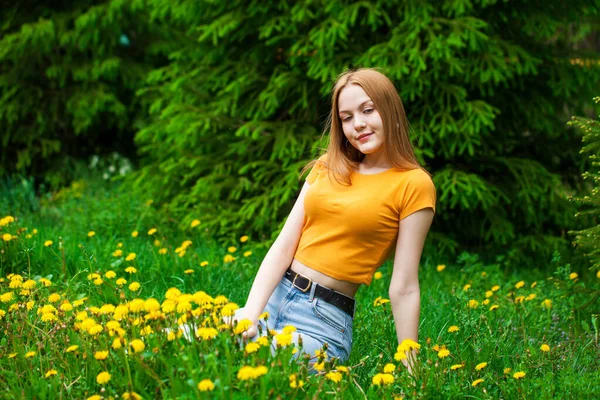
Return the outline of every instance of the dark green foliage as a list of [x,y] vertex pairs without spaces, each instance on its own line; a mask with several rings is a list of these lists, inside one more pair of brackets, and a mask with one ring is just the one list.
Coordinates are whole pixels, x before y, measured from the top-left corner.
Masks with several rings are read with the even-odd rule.
[[[575,216],[586,216],[591,222],[590,226],[585,229],[568,233],[575,235],[575,244],[580,246],[592,263],[592,268],[596,271],[600,271],[600,158],[600,121],[581,117],[573,117],[569,124],[577,127],[583,132],[583,146],[581,150],[581,154],[587,154],[590,164],[589,170],[583,173],[583,178],[589,181],[589,194],[582,197],[573,197],[569,198],[585,208]],[[600,104],[600,97],[595,97],[594,101]]]
[[599,9],[599,1],[547,2],[459,1],[433,2],[407,1],[343,2],[339,1],[263,2],[209,2],[183,1],[176,3],[149,1],[150,17],[179,33],[178,47],[171,55],[169,64],[149,74],[148,87],[140,94],[150,105],[150,122],[137,133],[136,141],[145,159],[133,186],[163,204],[168,211],[183,217],[183,226],[196,216],[217,236],[234,237],[244,232],[273,240],[300,189],[298,170],[325,145],[317,140],[330,107],[328,96],[335,77],[349,67],[381,67],[396,84],[407,110],[418,157],[434,175],[440,202],[429,243],[451,252],[461,247],[490,253],[511,248],[513,256],[532,254],[549,259],[552,251],[569,247],[564,228],[573,226],[575,209],[566,199],[579,180],[578,135],[564,126],[569,114],[582,110],[590,89],[600,83],[597,55],[580,42],[591,32]]
[[143,18],[144,2],[119,0],[95,2],[81,0],[74,2],[3,1],[0,13],[0,130],[0,173],[18,172],[44,179],[55,185],[73,178],[70,174],[76,159],[113,150],[134,155],[133,141],[134,119],[141,108],[134,92],[142,83],[148,69],[158,65],[157,61],[162,50],[159,41],[153,39],[150,22]]

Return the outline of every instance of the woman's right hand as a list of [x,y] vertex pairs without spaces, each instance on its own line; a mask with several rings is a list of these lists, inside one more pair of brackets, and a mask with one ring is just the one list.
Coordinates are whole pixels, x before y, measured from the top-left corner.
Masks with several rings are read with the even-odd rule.
[[[257,327],[258,323],[258,318],[254,316],[249,315],[247,311],[243,307],[236,310],[233,316],[229,317],[223,317],[224,323],[230,324],[234,327],[241,321],[245,319],[250,320],[252,324],[247,330],[242,333],[242,338],[251,338],[257,335],[258,331]],[[234,324],[231,324],[233,320]]]

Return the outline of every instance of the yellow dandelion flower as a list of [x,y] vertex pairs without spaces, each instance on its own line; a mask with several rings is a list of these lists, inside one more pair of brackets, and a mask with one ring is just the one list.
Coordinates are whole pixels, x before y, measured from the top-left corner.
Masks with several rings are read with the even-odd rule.
[[98,395],[93,395],[89,397],[85,400],[102,400],[102,396]]
[[12,240],[13,238],[12,234],[6,233],[2,235],[3,241],[7,242]]
[[123,244],[122,242],[118,242],[117,245],[118,248],[122,248]]
[[100,278],[96,278],[95,280],[94,278],[93,284],[97,286],[102,285],[104,281]]
[[66,354],[67,353],[73,352],[79,348],[79,346],[77,345],[73,345],[69,346],[66,350]]
[[296,331],[297,329],[295,327],[291,325],[286,325],[282,330],[283,333],[285,334],[289,334]]
[[56,293],[54,293],[49,295],[48,300],[50,303],[54,303],[58,302],[61,298],[60,294]]
[[23,289],[32,289],[37,285],[36,281],[29,279],[23,283],[22,286]]
[[125,260],[128,261],[132,261],[136,259],[136,253],[129,253],[126,258]]
[[471,288],[471,284],[467,284],[463,286],[463,291],[467,291]]
[[213,328],[212,328],[201,327],[196,330],[195,335],[196,333],[196,337],[206,340],[214,339],[218,334],[218,333],[217,329]]
[[46,240],[44,243],[44,246],[47,247],[51,246],[53,243],[54,242],[50,240]]
[[14,293],[12,292],[6,292],[0,295],[0,302],[4,303],[8,303],[9,302],[13,299]]
[[240,237],[240,242],[244,243],[245,242],[249,240],[249,236],[245,235],[244,235]]
[[342,380],[342,374],[339,372],[330,372],[325,375],[325,377],[328,379],[333,382],[338,383]]
[[325,361],[320,361],[322,362],[315,363],[313,366],[314,370],[321,372],[325,367]]
[[41,318],[42,322],[53,322],[58,320],[57,316],[55,314],[51,313],[44,313]]
[[488,298],[493,296],[493,291],[490,290],[485,292],[485,297]]
[[234,261],[237,259],[230,254],[226,254],[228,255],[225,255],[223,260],[224,260],[225,263],[229,263]]
[[122,398],[125,400],[142,400],[142,397],[138,394],[134,392],[125,392],[124,394],[123,392]]
[[569,278],[572,280],[574,280],[578,278],[578,273],[574,272],[572,273],[570,273]]
[[263,311],[263,313],[259,315],[258,319],[261,320],[267,320],[269,316],[269,313],[265,311],[264,313]]
[[209,262],[207,261],[202,261],[200,264],[201,267],[204,267],[209,265]]
[[376,307],[378,306],[382,306],[383,304],[390,303],[390,301],[389,299],[385,299],[380,296],[378,296],[374,301],[373,305]]
[[245,251],[243,254],[244,257],[250,257],[248,256],[252,255],[252,251]]
[[537,286],[537,281],[534,281],[531,285],[530,287],[533,288]]
[[536,294],[534,293],[532,293],[528,295],[525,299],[527,301],[534,300],[532,299],[536,298]]
[[135,237],[134,238],[138,237],[139,233],[138,231],[134,231],[131,233],[131,237]]
[[44,377],[47,378],[52,376],[57,375],[57,370],[53,369],[51,369],[47,371]]
[[199,382],[197,386],[198,390],[203,392],[206,391],[210,391],[214,390],[215,386],[213,382],[209,379],[205,379],[200,382]]
[[510,368],[504,368],[503,372],[504,374],[508,374],[510,373],[512,369]]
[[541,351],[545,352],[549,352],[550,350],[550,346],[546,344],[542,344],[540,348]]
[[382,272],[378,271],[374,273],[373,278],[376,280],[378,280],[382,279],[383,275]]
[[188,274],[193,274],[195,271],[192,269],[187,269],[183,271],[185,272],[183,273]]
[[494,285],[491,289],[493,292],[498,291],[500,288],[500,286],[498,285]]
[[136,353],[142,352],[145,348],[145,345],[142,340],[138,339],[133,339],[129,344],[129,345],[134,351]]
[[525,282],[523,281],[519,281],[519,282],[515,284],[515,288],[517,289],[522,288],[525,284]]
[[130,291],[135,291],[139,290],[141,286],[140,283],[136,282],[132,282],[128,287]]
[[484,382],[484,379],[479,378],[481,379],[476,379],[476,380],[472,382],[472,386],[474,387],[478,385],[483,382]]
[[[239,309],[239,306],[235,303],[227,303],[221,310],[221,315],[224,316],[231,316],[233,315],[235,311]],[[215,300],[215,304],[219,304],[217,302],[218,296]]]
[[515,297],[514,301],[516,302],[514,303],[522,303],[524,301],[525,297],[525,296],[522,295],[520,296]]
[[248,319],[244,319],[240,321],[239,321],[235,328],[233,332],[238,335],[241,334],[246,331],[252,326],[252,322]]
[[121,287],[126,284],[127,284],[127,280],[123,278],[118,278],[115,283],[120,287]]
[[440,358],[444,358],[450,355],[449,349],[443,348],[438,352],[438,357]]
[[278,346],[286,347],[292,344],[292,337],[291,333],[282,333],[275,335],[275,339]]
[[87,235],[89,237],[94,237],[96,233],[93,231],[89,231]]
[[130,266],[126,268],[125,271],[126,272],[130,274],[132,274],[137,273],[137,269],[135,267],[131,266]]
[[160,249],[159,249],[158,253],[162,255],[166,254],[167,252],[167,248],[162,248]]
[[227,248],[227,250],[229,253],[233,253],[237,251],[237,248],[233,246],[231,246]]
[[548,309],[552,308],[552,300],[548,299],[545,299],[541,304],[543,307]]
[[249,342],[245,347],[245,352],[249,354],[257,352],[261,346],[259,343],[253,342]]
[[112,343],[111,346],[113,349],[114,350],[118,350],[122,348],[122,342],[120,338],[115,338]]
[[17,353],[11,353],[6,357],[9,359],[15,358],[17,355]]
[[155,228],[151,228],[148,232],[147,234],[150,235],[152,235],[156,233],[157,231],[157,229]]
[[115,257],[121,257],[123,253],[124,252],[120,249],[115,250],[112,254]]
[[495,304],[493,305],[488,309],[491,311],[492,311],[499,308],[499,305]]
[[96,382],[101,385],[109,382],[111,378],[111,375],[106,371],[102,371],[104,372],[99,373],[96,378]]
[[436,268],[438,272],[439,272],[443,271],[446,267],[446,265],[440,264],[442,265],[438,265]]
[[191,223],[190,225],[192,229],[193,228],[199,225],[200,225],[201,221],[197,219],[194,219]]
[[448,332],[450,333],[457,332],[459,331],[459,327],[454,325],[448,328]]
[[451,370],[456,370],[464,367],[464,364],[455,364],[450,367]]
[[471,299],[470,301],[469,299],[468,306],[470,308],[477,308],[479,306],[479,302],[477,300]]
[[46,287],[48,287],[52,285],[52,283],[49,279],[45,278],[40,278],[39,281],[42,284]]
[[104,360],[107,358],[108,358],[109,353],[106,349],[106,351],[96,351],[94,354],[94,358],[97,360]]
[[513,378],[518,379],[520,379],[526,376],[526,373],[522,371],[518,371],[520,372],[516,372],[513,374]]
[[475,368],[475,369],[479,371],[480,370],[486,367],[488,364],[487,362],[483,362],[478,364],[477,364]]
[[[389,363],[385,365],[383,370],[385,374],[386,373],[392,373],[396,370],[396,366],[394,365],[395,364]],[[339,370],[339,367],[338,368]]]
[[385,374],[377,373],[372,379],[372,383],[377,386],[385,385],[389,385],[393,383],[394,379],[393,375],[384,373]]
[[25,358],[30,358],[35,356],[36,354],[36,352],[34,351],[30,351],[25,354]]
[[257,339],[256,338],[256,343],[257,343],[262,346],[265,347],[269,346],[269,341],[267,337],[266,336],[262,336]]
[[490,300],[489,299],[485,299],[482,303],[484,305],[485,305],[489,304]]

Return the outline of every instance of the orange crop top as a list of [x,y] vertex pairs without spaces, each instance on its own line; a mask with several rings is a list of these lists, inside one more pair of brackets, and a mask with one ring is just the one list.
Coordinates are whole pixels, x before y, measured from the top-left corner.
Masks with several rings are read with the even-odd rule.
[[[402,170],[393,168],[377,174],[366,175],[355,172],[351,174],[352,186],[342,186],[333,179],[329,180],[326,168],[320,164],[315,164],[306,179],[310,186],[305,196],[304,204],[305,216],[300,241],[294,257],[307,266],[336,279],[370,285],[373,274],[386,260],[395,246],[398,236],[399,220],[421,209],[431,207],[435,213],[436,192],[433,182],[427,173],[420,169]],[[319,160],[327,161],[325,154]]]

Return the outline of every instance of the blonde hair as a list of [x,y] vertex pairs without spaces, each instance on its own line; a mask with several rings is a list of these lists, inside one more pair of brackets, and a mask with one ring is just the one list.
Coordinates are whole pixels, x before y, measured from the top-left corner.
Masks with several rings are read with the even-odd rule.
[[345,146],[346,137],[343,132],[341,120],[339,116],[338,100],[341,90],[349,85],[359,85],[372,100],[381,117],[384,131],[384,150],[387,158],[393,167],[400,169],[423,169],[416,159],[412,145],[409,138],[409,127],[403,104],[394,85],[389,78],[375,68],[361,68],[354,70],[348,70],[339,75],[334,85],[331,99],[332,105],[323,134],[329,133],[329,141],[326,151],[328,160],[324,163],[316,159],[309,162],[301,171],[301,176],[317,163],[323,163],[328,171],[329,180],[332,173],[339,184],[338,175],[347,186],[351,185],[350,176],[366,156],[353,146]]

